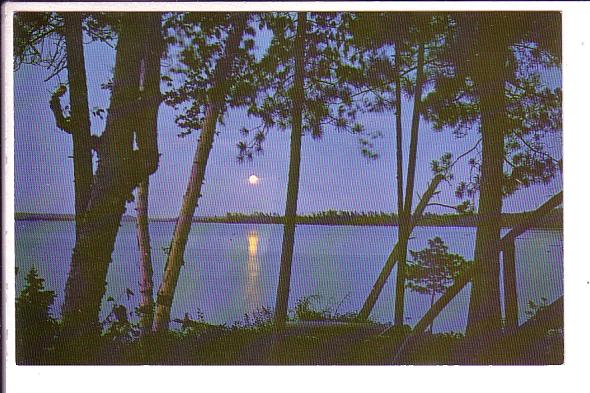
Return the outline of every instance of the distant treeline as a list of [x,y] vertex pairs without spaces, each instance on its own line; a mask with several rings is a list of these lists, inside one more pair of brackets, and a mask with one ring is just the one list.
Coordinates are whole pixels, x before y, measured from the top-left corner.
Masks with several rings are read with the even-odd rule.
[[[347,225],[398,226],[398,217],[395,213],[379,212],[357,212],[329,210],[327,211],[300,216],[296,219],[299,224],[318,225]],[[192,222],[211,223],[248,223],[271,224],[283,224],[284,218],[276,213],[268,213],[256,212],[251,214],[237,213],[228,213],[224,216],[206,217],[194,217]],[[477,214],[464,213],[460,214],[443,214],[425,213],[418,226],[470,227],[475,227],[477,223]],[[15,220],[74,221],[74,216],[69,214],[15,213]],[[534,227],[541,228],[563,228],[563,209],[559,208],[554,210],[538,222]],[[511,227],[522,221],[530,212],[521,213],[506,213],[502,215],[502,227]],[[160,222],[174,222],[176,218],[153,218],[149,221]],[[136,217],[125,215],[122,221],[134,221]]]

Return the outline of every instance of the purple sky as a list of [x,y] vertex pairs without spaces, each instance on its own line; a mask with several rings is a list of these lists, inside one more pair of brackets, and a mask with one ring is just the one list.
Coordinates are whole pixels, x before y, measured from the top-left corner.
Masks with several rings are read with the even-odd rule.
[[[301,174],[298,213],[305,213],[325,210],[396,211],[393,113],[363,115],[361,121],[368,130],[381,130],[385,137],[376,141],[376,150],[381,154],[379,159],[371,162],[361,156],[357,139],[350,134],[328,131],[320,141],[314,141],[308,136],[303,137]],[[52,92],[59,82],[57,78],[43,82],[48,72],[40,67],[23,65],[15,74],[15,212],[74,213],[73,169],[71,137],[56,128],[48,103]],[[250,162],[238,163],[236,143],[241,139],[238,130],[251,122],[241,111],[227,113],[225,127],[219,126],[220,134],[215,141],[208,165],[203,194],[195,215],[223,215],[227,212],[251,212],[255,211],[282,213],[285,205],[289,151],[289,132],[272,131],[265,143],[265,152]],[[174,122],[174,110],[162,104],[159,114],[159,141],[161,156],[159,169],[150,179],[150,215],[156,217],[173,217],[178,214],[196,146],[197,134],[178,139],[179,129]],[[469,149],[479,137],[475,131],[465,138],[457,139],[450,132],[436,133],[422,120],[415,191],[422,195],[431,176],[430,161],[449,151],[457,155]],[[110,77],[114,64],[114,50],[100,44],[89,44],[85,49],[90,106],[108,107],[109,93],[98,88]],[[550,184],[519,191],[504,201],[504,212],[512,212],[533,209],[563,187],[560,176]],[[437,201],[455,204],[459,202],[454,196],[455,185],[444,184]],[[411,106],[406,102],[404,116],[404,144],[408,145]],[[456,165],[455,181],[466,179],[467,169],[465,165]],[[553,86],[561,84],[561,74],[557,70],[546,75]],[[552,141],[552,150],[558,159],[561,155],[561,137]],[[92,117],[93,133],[101,132],[105,122]],[[247,177],[254,173],[262,179],[256,186],[248,185]],[[128,204],[128,213],[133,215],[133,204]],[[67,75],[63,73],[60,80],[67,81]],[[430,209],[436,212],[451,212],[447,210]]]

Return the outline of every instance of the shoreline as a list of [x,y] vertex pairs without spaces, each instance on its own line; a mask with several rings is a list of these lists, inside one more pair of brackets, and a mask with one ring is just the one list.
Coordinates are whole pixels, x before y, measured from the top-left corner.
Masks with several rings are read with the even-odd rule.
[[[297,225],[332,226],[354,226],[361,227],[365,226],[374,227],[382,226],[391,227],[399,227],[398,223],[394,222],[388,222],[381,220],[370,220],[373,222],[358,222],[363,221],[362,217],[349,219],[346,221],[342,218],[333,220],[313,218],[303,216],[298,218]],[[230,219],[223,217],[197,217],[192,220],[193,223],[213,224],[244,224],[267,225],[283,225],[283,217],[271,217],[259,219],[246,217],[239,219]],[[437,218],[427,217],[423,218],[423,222],[416,225],[418,227],[437,227],[460,228],[477,228],[477,216],[471,216],[469,222],[454,222],[461,219],[453,217],[445,223],[438,223],[434,222]],[[45,221],[49,222],[53,221],[70,222],[74,222],[74,216],[57,214],[56,215],[17,213],[15,216],[15,221]],[[562,222],[550,221],[532,227],[538,229],[559,230],[563,230],[563,226]],[[177,218],[150,218],[149,223],[175,223]],[[135,216],[124,216],[121,222],[135,222]],[[502,228],[513,228],[516,224],[511,222],[503,223]]]

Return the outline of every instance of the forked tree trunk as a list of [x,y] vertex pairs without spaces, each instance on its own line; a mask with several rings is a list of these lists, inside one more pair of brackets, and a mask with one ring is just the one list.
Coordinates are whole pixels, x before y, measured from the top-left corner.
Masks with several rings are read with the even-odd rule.
[[400,217],[399,228],[399,238],[398,242],[399,250],[399,259],[397,268],[395,306],[394,325],[398,326],[402,326],[404,322],[405,272],[407,253],[407,245],[410,234],[410,223],[414,185],[417,154],[418,135],[421,113],[422,91],[424,76],[424,43],[419,45],[418,53],[416,81],[411,129],[411,134],[407,174],[407,180],[403,213]]
[[92,158],[92,153],[90,141],[91,136],[87,87],[84,55],[82,25],[82,15],[78,13],[63,13],[64,21],[67,65],[70,96],[70,102],[71,112],[69,130],[72,134],[75,198],[75,209],[76,231],[77,237],[82,216],[88,204],[93,175]]
[[240,44],[248,19],[247,15],[241,13],[234,16],[234,26],[226,41],[224,56],[219,60],[214,73],[214,77],[208,105],[206,110],[204,123],[194,158],[190,176],[168,255],[162,283],[158,291],[154,327],[157,332],[167,331],[169,325],[171,308],[188,238],[194,213],[201,195],[201,189],[204,179],[208,158],[213,145],[217,121],[224,101],[230,87],[226,81],[232,70],[237,50]]
[[306,12],[298,12],[297,29],[294,46],[295,68],[293,91],[292,124],[290,148],[290,158],[284,228],[282,246],[281,261],[275,308],[275,329],[280,332],[285,326],[288,309],[288,303],[290,288],[291,270],[295,237],[299,183],[302,129],[302,123],[304,92],[305,68],[305,49],[307,16]]
[[137,43],[152,40],[160,35],[161,22],[159,14],[125,14],[118,43],[111,101],[106,127],[101,137],[98,166],[93,183],[87,209],[80,223],[79,233],[73,252],[70,270],[66,284],[64,304],[62,310],[64,328],[63,337],[72,340],[99,335],[101,329],[98,320],[102,298],[105,292],[106,278],[116,238],[126,203],[136,185],[148,175],[157,169],[157,161],[143,161],[143,154],[133,151],[133,142],[134,130],[143,123],[137,123],[135,119],[154,114],[146,113],[144,105],[138,105],[139,91],[140,63],[144,54],[143,45]]
[[[357,317],[357,320],[362,321],[367,320],[379,297],[385,284],[391,273],[399,257],[399,244],[396,244],[387,259],[378,277],[364,303]],[[428,187],[417,206],[412,217],[410,228],[410,234],[421,218],[428,203],[436,192],[438,186],[443,179],[443,175],[437,175],[431,182]]]
[[501,329],[500,284],[500,263],[499,258],[502,203],[503,162],[504,154],[504,134],[508,125],[506,113],[505,95],[506,63],[508,56],[508,44],[499,17],[490,16],[481,18],[478,34],[479,58],[473,66],[472,74],[480,105],[482,144],[482,158],[477,229],[474,257],[474,274],[471,292],[466,336],[475,337],[498,334]]

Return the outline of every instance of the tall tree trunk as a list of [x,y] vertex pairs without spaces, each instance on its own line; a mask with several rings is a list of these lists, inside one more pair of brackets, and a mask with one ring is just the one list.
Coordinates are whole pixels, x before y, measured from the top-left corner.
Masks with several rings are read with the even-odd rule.
[[75,340],[79,338],[97,336],[101,329],[98,319],[102,297],[104,296],[108,268],[126,202],[137,184],[157,168],[157,162],[143,160],[144,155],[140,152],[133,152],[134,129],[145,124],[133,120],[150,114],[146,113],[144,104],[139,105],[139,85],[141,62],[144,52],[143,45],[137,43],[160,34],[161,24],[159,14],[125,14],[118,42],[111,102],[106,126],[101,138],[98,167],[95,174],[87,209],[80,223],[79,233],[73,252],[70,270],[66,284],[64,304],[62,310],[64,327],[63,331],[64,337]]
[[91,136],[87,87],[84,55],[82,25],[82,15],[78,13],[63,13],[64,21],[67,65],[70,94],[71,117],[69,126],[72,134],[73,145],[75,204],[76,233],[78,237],[82,215],[86,209],[89,200],[93,174],[92,159],[92,153],[90,141]]
[[[139,150],[143,155],[142,159],[146,162],[158,162],[157,127],[157,117],[160,100],[160,60],[163,49],[163,41],[160,33],[156,36],[145,40],[145,55],[140,64],[140,102],[145,106],[147,115],[141,119],[143,122],[138,129],[136,136],[136,140]],[[153,285],[153,268],[152,264],[149,225],[149,176],[139,183],[136,198],[136,222],[138,245],[140,256],[140,292],[141,296],[139,310],[141,315],[140,326],[142,335],[149,335],[152,331],[154,312]]]
[[297,29],[294,46],[295,69],[293,91],[292,125],[290,149],[290,158],[285,216],[280,269],[275,308],[275,327],[277,331],[281,331],[285,325],[287,315],[293,253],[295,238],[295,233],[299,184],[300,162],[301,149],[305,70],[305,48],[307,16],[306,12],[298,12]]
[[400,40],[396,40],[395,45],[395,70],[396,100],[395,104],[396,110],[396,148],[397,196],[398,222],[404,210],[404,198],[403,189],[404,185],[403,168],[403,140],[402,136],[403,132],[402,125],[402,113],[401,92],[402,88],[401,83],[401,57]]
[[500,270],[499,259],[502,201],[503,160],[504,156],[504,133],[507,127],[505,96],[506,63],[508,55],[508,43],[502,30],[502,24],[497,16],[490,15],[481,19],[478,32],[479,58],[474,62],[472,72],[474,83],[479,99],[480,107],[482,142],[482,157],[477,228],[474,261],[474,273],[472,285],[466,334],[471,337],[500,334],[501,326],[500,290],[499,279]]
[[405,273],[407,254],[407,245],[410,234],[410,224],[412,204],[414,189],[418,136],[421,112],[422,91],[424,76],[424,44],[420,43],[418,51],[417,69],[411,132],[410,147],[408,160],[407,179],[405,198],[403,209],[403,214],[400,218],[398,247],[399,253],[399,257],[397,270],[394,325],[398,326],[402,326],[404,322]]
[[201,189],[204,179],[208,158],[213,145],[216,125],[223,103],[230,87],[225,81],[232,72],[234,60],[247,24],[248,16],[242,12],[234,16],[234,27],[227,39],[223,56],[219,61],[214,72],[214,77],[208,105],[206,110],[204,123],[199,140],[181,210],[177,221],[166,264],[163,280],[158,292],[154,328],[159,332],[168,330],[171,308],[188,238],[194,213],[201,195]]

